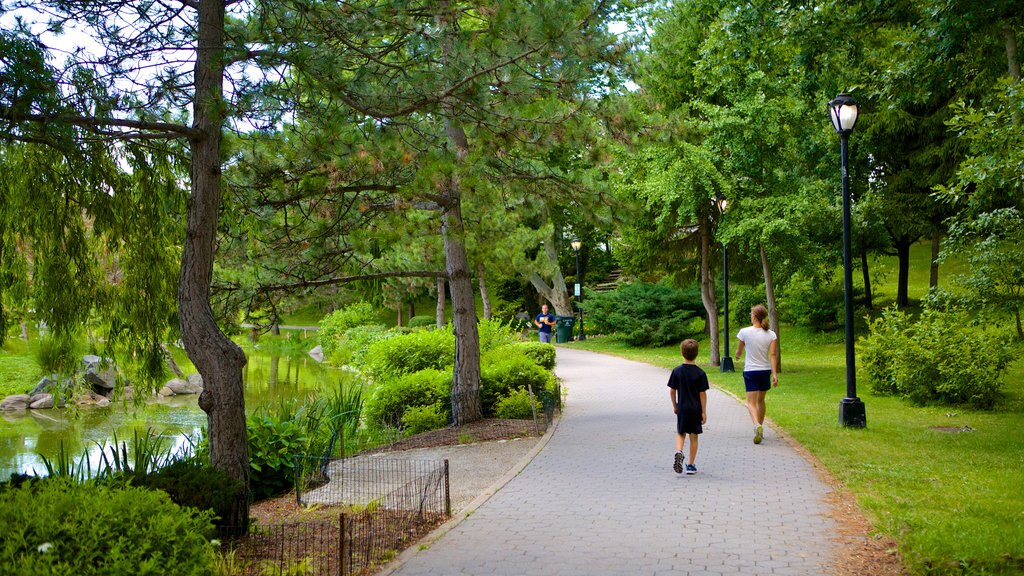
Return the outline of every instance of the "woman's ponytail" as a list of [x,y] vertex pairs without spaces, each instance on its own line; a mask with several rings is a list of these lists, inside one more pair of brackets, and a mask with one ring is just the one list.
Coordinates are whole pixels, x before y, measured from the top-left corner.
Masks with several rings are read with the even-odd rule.
[[766,331],[769,330],[770,325],[770,321],[768,317],[768,310],[764,305],[758,304],[751,309],[752,314],[762,329]]

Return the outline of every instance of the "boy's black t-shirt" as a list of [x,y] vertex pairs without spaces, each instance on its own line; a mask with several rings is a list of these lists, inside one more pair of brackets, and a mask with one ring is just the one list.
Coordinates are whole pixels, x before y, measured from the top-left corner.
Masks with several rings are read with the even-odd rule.
[[701,410],[700,393],[709,390],[709,385],[706,373],[698,366],[691,364],[682,364],[673,369],[668,382],[668,387],[677,390],[677,401],[680,412],[695,412],[699,414]]

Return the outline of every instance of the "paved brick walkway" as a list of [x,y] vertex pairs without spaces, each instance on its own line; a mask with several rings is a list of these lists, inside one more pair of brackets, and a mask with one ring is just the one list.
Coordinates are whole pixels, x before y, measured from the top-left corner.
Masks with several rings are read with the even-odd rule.
[[672,470],[674,422],[666,386],[668,370],[573,349],[559,348],[557,371],[569,393],[562,419],[549,442],[520,473],[469,516],[427,548],[411,554],[393,574],[404,576],[502,575],[529,576],[628,575],[813,575],[826,574],[836,545],[830,539],[836,528],[823,501],[830,488],[819,480],[810,464],[768,428],[764,443],[755,447],[746,410],[738,401],[713,389],[709,395],[708,419],[697,460],[697,476],[676,475]]

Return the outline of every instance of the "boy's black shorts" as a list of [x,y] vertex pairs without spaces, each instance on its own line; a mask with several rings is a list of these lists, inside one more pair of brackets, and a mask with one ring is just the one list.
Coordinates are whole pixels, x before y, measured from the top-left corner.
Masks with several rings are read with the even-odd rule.
[[677,415],[677,434],[702,434],[702,429],[701,414],[699,410],[688,410],[680,409]]

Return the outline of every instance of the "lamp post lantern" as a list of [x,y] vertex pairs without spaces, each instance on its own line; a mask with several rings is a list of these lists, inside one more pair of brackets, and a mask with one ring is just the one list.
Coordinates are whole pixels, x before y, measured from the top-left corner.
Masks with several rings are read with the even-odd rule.
[[828,104],[829,117],[837,133],[840,137],[841,147],[843,230],[843,256],[846,354],[846,397],[841,400],[839,407],[839,423],[843,426],[853,428],[866,428],[866,413],[864,403],[857,397],[856,390],[853,311],[852,306],[852,279],[849,176],[848,171],[848,138],[856,123],[859,112],[859,106],[855,100],[845,93],[841,93]]
[[[723,240],[723,297],[724,301],[723,318],[724,322],[723,331],[724,354],[721,359],[720,372],[735,372],[733,360],[729,351],[729,300],[728,277],[728,251],[727,246]],[[728,204],[728,200],[720,194],[715,201],[723,218]]]
[[580,324],[579,332],[577,340],[582,341],[586,340],[584,325],[584,313],[581,305],[583,298],[582,278],[580,274],[580,250],[583,244],[579,238],[572,238],[571,245],[575,252],[576,274],[576,289],[578,301]]

